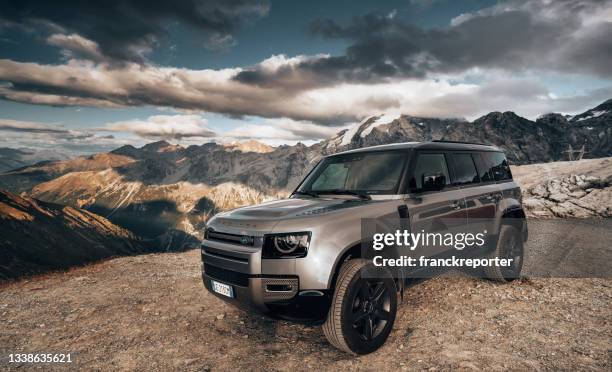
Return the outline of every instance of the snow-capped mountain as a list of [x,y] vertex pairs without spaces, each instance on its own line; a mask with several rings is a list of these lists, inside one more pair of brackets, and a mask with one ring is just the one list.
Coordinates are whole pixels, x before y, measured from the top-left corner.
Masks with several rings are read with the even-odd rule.
[[612,155],[612,99],[602,104],[581,114],[569,118],[560,114],[546,114],[533,121],[519,116],[512,112],[492,112],[471,122],[461,119],[448,119],[416,117],[407,115],[379,115],[366,118],[360,122],[340,132],[332,138],[322,143],[322,153],[327,154],[367,146],[413,141],[447,140],[483,143],[496,145],[504,149],[513,164],[524,164],[568,159],[566,149],[581,149],[584,144],[587,157],[604,157]]

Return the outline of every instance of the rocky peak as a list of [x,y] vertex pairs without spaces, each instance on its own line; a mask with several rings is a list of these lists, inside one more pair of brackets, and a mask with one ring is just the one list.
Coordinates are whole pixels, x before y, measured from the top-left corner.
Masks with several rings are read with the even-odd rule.
[[597,106],[571,118],[572,123],[580,124],[584,124],[596,122],[606,119],[607,120],[612,118],[612,99],[610,99]]
[[527,119],[522,117],[511,111],[501,112],[497,112],[492,112],[479,118],[474,120],[474,124],[491,124],[495,126],[500,126],[511,125],[516,123],[525,122],[532,122]]
[[138,150],[137,148],[133,146],[128,144],[111,151],[111,153],[119,155],[129,156],[130,157],[134,157],[138,154]]
[[258,141],[254,140],[248,140],[246,141],[234,141],[229,143],[223,144],[224,148],[230,151],[239,151],[244,153],[249,152],[262,153],[266,153],[274,151],[274,147]]
[[179,145],[173,145],[168,142],[164,140],[159,141],[155,142],[144,145],[140,150],[147,152],[173,152],[185,149]]
[[569,123],[567,117],[561,114],[557,113],[549,113],[542,115],[536,119],[536,123],[546,125],[550,127],[566,127]]

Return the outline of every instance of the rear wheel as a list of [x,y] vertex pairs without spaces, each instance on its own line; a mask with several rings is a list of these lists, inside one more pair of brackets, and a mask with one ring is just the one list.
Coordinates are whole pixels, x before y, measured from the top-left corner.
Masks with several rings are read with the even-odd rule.
[[489,266],[484,268],[485,277],[495,281],[506,282],[511,281],[520,277],[523,264],[523,240],[520,231],[516,227],[509,225],[501,225],[499,237],[495,251],[492,252],[490,258],[498,257],[501,259],[512,259],[511,265],[507,267]]
[[[354,354],[366,354],[374,351],[384,344],[392,329],[396,315],[397,307],[397,295],[395,283],[388,271],[374,267],[368,260],[360,259],[354,259],[347,262],[341,267],[331,305],[323,330],[326,337],[331,344],[343,351]],[[368,275],[364,275],[364,270],[369,270]]]

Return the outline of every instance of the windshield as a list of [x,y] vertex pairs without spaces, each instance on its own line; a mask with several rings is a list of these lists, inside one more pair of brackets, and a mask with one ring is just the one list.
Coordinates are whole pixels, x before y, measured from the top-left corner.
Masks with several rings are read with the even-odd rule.
[[324,159],[313,171],[297,191],[302,193],[317,194],[322,194],[329,192],[338,194],[344,192],[348,194],[354,193],[365,194],[392,194],[396,192],[407,156],[405,152],[376,152],[351,154],[334,156]]

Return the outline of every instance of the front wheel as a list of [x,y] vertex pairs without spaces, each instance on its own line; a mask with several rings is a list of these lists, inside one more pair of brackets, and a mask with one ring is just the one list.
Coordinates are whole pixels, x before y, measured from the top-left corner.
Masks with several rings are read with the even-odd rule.
[[[352,354],[365,354],[373,352],[383,345],[391,331],[395,320],[397,309],[397,294],[394,280],[387,270],[376,268],[368,260],[360,259],[354,259],[348,261],[341,267],[328,316],[323,326],[324,333],[329,342],[339,349]],[[364,270],[368,270],[368,275],[364,275]]]

